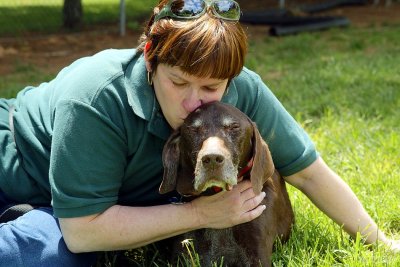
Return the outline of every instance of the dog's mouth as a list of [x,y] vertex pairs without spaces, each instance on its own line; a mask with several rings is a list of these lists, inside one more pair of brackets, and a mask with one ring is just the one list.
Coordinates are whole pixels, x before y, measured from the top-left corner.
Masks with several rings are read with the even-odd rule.
[[209,188],[204,191],[199,195],[203,196],[210,196],[220,192],[224,190],[220,187],[212,187],[210,188]]
[[233,189],[233,185],[231,185],[222,181],[213,180],[208,182],[203,186],[197,190],[193,189],[189,191],[184,193],[178,191],[182,196],[187,197],[210,196],[216,194],[223,191],[229,191]]
[[222,191],[230,191],[232,190],[234,185],[217,179],[209,179],[200,190],[198,190],[200,193],[200,195],[212,195],[218,193]]
[[228,191],[224,188],[222,188],[217,186],[213,186],[208,188],[202,192],[201,192],[200,196],[210,196],[218,193],[224,191]]
[[[194,193],[196,195],[212,195],[218,193],[222,191],[231,191],[235,185],[249,177],[249,173],[252,167],[253,162],[251,158],[246,166],[240,169],[235,168],[233,164],[230,164],[231,167],[224,171],[220,169],[221,170],[204,171],[204,169],[199,169],[201,170],[200,174],[196,178],[195,176]],[[237,178],[231,178],[235,176]],[[236,172],[232,170],[237,170]]]

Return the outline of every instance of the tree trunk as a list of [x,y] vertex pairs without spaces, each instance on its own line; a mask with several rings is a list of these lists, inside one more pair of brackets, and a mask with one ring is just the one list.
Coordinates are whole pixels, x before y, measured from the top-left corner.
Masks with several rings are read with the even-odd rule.
[[63,13],[63,23],[64,27],[70,28],[74,28],[78,26],[82,23],[82,15],[83,17],[82,5],[81,0],[64,0]]

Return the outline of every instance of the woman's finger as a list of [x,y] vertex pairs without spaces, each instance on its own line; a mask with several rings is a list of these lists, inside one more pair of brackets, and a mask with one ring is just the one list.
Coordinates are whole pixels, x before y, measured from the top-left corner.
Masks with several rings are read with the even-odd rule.
[[256,208],[260,205],[264,198],[265,198],[266,194],[265,192],[261,192],[260,194],[252,198],[250,198],[244,201],[243,205],[243,209],[246,211],[248,211],[252,210]]
[[243,214],[241,220],[242,218],[242,223],[249,222],[255,219],[261,215],[266,208],[266,206],[264,205],[260,205],[254,209],[250,210],[250,211]]

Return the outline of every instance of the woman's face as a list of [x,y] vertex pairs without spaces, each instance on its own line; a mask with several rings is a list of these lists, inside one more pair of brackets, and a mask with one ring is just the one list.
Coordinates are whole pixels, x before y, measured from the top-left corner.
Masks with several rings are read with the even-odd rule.
[[159,64],[153,76],[153,83],[156,96],[165,117],[167,121],[173,129],[177,129],[183,122],[189,113],[193,111],[202,104],[214,101],[220,101],[227,87],[228,79],[220,80],[221,79],[204,78],[200,78],[186,74],[178,67],[174,67],[164,64]]

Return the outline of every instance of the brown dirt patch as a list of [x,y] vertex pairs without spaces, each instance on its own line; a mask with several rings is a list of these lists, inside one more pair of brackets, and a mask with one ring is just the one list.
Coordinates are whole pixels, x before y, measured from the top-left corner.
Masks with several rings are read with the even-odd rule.
[[[24,64],[31,65],[46,71],[56,72],[76,59],[85,56],[91,55],[104,49],[111,48],[125,48],[137,46],[138,39],[141,33],[129,31],[124,37],[119,35],[116,29],[115,30],[110,26],[104,26],[109,30],[96,30],[88,32],[55,34],[44,36],[20,38],[9,38],[0,40],[0,74],[9,74],[14,71],[16,65]],[[117,28],[116,24],[114,27]]]
[[[130,31],[123,37],[119,36],[117,29],[117,24],[112,26],[106,26],[101,30],[94,30],[77,33],[62,33],[38,37],[32,36],[24,38],[0,38],[0,75],[5,75],[10,74],[15,71],[15,66],[19,64],[30,65],[37,67],[38,69],[55,73],[76,59],[84,56],[91,55],[106,48],[123,48],[136,47],[140,32]],[[389,7],[385,7],[382,0],[379,6],[372,5],[337,8],[323,13],[319,13],[319,15],[337,15],[349,17],[353,27],[363,27],[378,26],[388,24],[400,24],[400,2],[395,2]],[[250,38],[257,38],[257,36],[265,36],[268,31],[268,26],[256,26],[246,25],[250,34]]]

